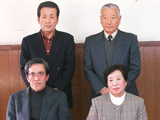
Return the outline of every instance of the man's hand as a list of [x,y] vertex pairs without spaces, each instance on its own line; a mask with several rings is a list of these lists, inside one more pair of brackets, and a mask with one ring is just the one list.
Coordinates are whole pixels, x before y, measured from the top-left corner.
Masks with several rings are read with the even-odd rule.
[[54,88],[52,89],[58,90],[58,88]]
[[105,87],[101,89],[100,94],[103,94],[101,95],[106,94],[109,92],[108,88]]

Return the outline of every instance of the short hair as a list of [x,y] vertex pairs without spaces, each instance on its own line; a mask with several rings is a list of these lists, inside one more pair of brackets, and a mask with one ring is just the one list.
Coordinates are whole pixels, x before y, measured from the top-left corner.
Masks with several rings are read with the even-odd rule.
[[59,9],[58,5],[55,3],[51,1],[44,1],[46,2],[42,2],[38,7],[37,12],[37,16],[40,17],[41,11],[42,8],[46,7],[55,8],[57,12],[57,17],[59,17],[60,10]]
[[45,69],[46,74],[47,76],[50,72],[48,63],[43,59],[41,58],[34,58],[30,60],[26,63],[25,68],[25,73],[27,76],[29,72],[29,68],[33,65],[38,64],[43,64],[43,65]]
[[102,14],[102,10],[104,9],[111,8],[116,8],[118,12],[118,17],[122,15],[120,15],[120,10],[118,6],[117,5],[112,3],[107,3],[109,4],[105,4],[104,7],[103,5],[100,11],[100,14]]
[[108,76],[112,73],[117,70],[121,72],[123,77],[126,82],[127,82],[128,78],[128,72],[127,68],[120,64],[116,64],[118,65],[109,66],[104,73],[106,84],[108,87]]

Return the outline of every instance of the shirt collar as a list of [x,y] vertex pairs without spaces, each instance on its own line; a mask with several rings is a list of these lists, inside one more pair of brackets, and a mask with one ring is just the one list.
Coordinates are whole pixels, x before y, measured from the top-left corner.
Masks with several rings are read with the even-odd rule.
[[[112,36],[112,41],[114,39],[118,31],[117,29],[115,32],[111,34]],[[108,37],[110,35],[104,31],[104,34],[107,40]]]
[[51,38],[49,39],[46,37],[42,30],[40,30],[42,37],[44,40],[53,40],[53,39],[55,35],[55,30]]

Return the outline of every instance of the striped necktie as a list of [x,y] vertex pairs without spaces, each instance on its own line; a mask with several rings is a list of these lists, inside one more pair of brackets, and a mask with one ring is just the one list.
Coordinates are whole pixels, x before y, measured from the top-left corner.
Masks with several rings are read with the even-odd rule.
[[109,35],[108,38],[109,42],[111,42],[112,36],[113,35]]

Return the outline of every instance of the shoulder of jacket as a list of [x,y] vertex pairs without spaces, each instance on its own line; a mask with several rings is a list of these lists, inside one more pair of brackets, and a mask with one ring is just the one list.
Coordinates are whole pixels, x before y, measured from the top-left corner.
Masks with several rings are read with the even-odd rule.
[[27,89],[22,89],[24,90],[21,90],[11,94],[10,96],[14,97],[18,96],[19,97],[25,93]]
[[40,32],[36,32],[38,33],[34,33],[26,36],[22,39],[29,39],[34,37],[40,34]]
[[106,95],[101,95],[92,99],[95,103],[97,101],[98,102],[102,101],[107,100],[107,99],[109,96],[109,94],[104,94]]
[[47,86],[48,93],[51,93],[55,95],[61,96],[65,96],[65,93],[59,90],[56,90],[52,88]]
[[144,102],[144,99],[138,96],[134,95],[130,93],[126,93],[126,94],[129,98],[134,100],[135,101],[140,102]]
[[135,34],[130,32],[126,32],[124,31],[118,30],[119,33],[124,35],[127,36],[134,36],[134,37],[138,35]]
[[103,32],[102,30],[101,32],[87,36],[86,39],[89,39],[92,38],[90,39],[95,38],[100,35],[104,33]]
[[57,31],[56,29],[56,34],[59,34],[63,36],[64,38],[64,36],[68,36],[72,37],[74,36],[69,33],[61,31]]

